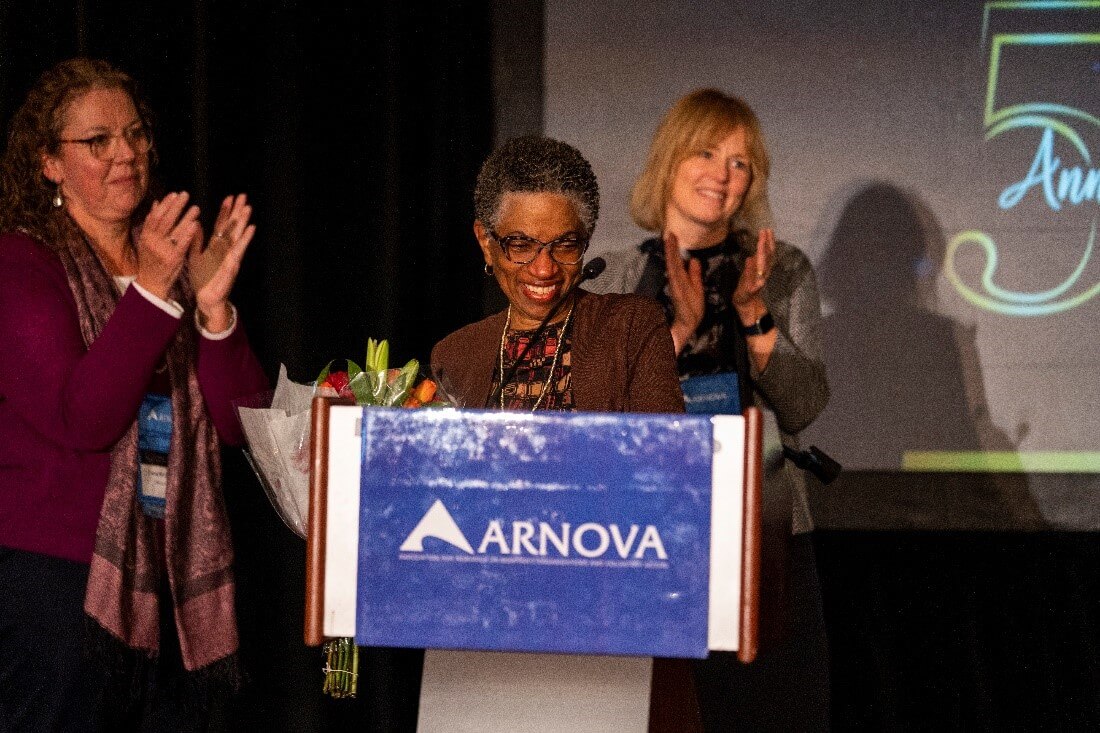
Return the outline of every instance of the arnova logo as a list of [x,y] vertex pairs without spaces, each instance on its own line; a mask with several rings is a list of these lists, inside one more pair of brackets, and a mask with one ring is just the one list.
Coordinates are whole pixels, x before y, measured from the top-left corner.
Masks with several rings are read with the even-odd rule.
[[469,554],[474,554],[474,551],[448,511],[440,500],[436,500],[402,544],[399,549],[403,552],[423,552],[423,540],[427,537],[433,537],[441,540]]
[[589,559],[616,557],[623,560],[639,560],[650,559],[667,560],[668,556],[659,532],[654,525],[640,526],[634,523],[621,528],[618,524],[586,522],[575,525],[567,522],[552,524],[544,522],[512,521],[506,530],[506,523],[495,519],[488,522],[477,548],[476,552],[441,501],[436,500],[401,545],[400,552],[422,553],[424,540],[429,537],[438,539],[470,555],[500,555],[567,558],[573,556]]

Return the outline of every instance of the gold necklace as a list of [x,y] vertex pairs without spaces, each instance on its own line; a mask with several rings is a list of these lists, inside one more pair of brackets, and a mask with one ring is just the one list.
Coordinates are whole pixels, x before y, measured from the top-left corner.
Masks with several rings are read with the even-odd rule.
[[[549,390],[559,359],[565,339],[565,333],[571,319],[575,302],[571,305],[560,331],[550,371],[538,398],[532,408],[532,412],[537,410]],[[504,379],[505,372],[504,367],[504,355],[506,339],[511,317],[511,307],[509,304],[506,323],[501,336],[499,355],[500,380]],[[502,382],[499,387],[500,397],[500,409],[504,409],[505,395],[504,397],[505,386]]]

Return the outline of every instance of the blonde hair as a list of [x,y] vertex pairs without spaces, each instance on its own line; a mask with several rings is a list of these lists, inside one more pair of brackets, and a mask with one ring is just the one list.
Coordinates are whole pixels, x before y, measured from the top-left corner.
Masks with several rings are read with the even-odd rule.
[[769,226],[771,217],[767,196],[767,182],[770,171],[770,162],[758,119],[748,104],[741,99],[712,88],[704,88],[692,92],[679,99],[664,117],[653,138],[645,167],[636,182],[631,195],[630,210],[633,220],[644,229],[656,232],[664,231],[665,211],[678,167],[686,158],[718,142],[736,129],[744,129],[752,179],[742,205],[731,222],[754,230]]

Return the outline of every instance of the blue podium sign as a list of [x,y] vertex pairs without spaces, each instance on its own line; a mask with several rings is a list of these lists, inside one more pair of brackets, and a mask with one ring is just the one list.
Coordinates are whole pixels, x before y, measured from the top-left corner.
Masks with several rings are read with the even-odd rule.
[[709,418],[683,415],[552,414],[443,410],[394,410],[369,408],[363,411],[356,642],[365,645],[703,658],[707,654],[713,437]]

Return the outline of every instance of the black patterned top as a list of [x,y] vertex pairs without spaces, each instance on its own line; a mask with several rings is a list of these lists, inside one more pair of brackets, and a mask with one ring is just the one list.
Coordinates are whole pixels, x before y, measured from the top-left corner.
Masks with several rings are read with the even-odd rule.
[[[689,256],[700,261],[706,302],[703,320],[678,356],[678,370],[682,378],[724,372],[738,372],[743,380],[748,378],[747,352],[737,326],[738,318],[731,300],[743,267],[746,252],[742,242],[744,232],[735,232],[717,245],[688,251]],[[641,250],[658,261],[660,273],[665,271],[664,245],[658,237],[644,242]],[[673,317],[673,310],[668,291],[667,279],[663,278],[663,286],[654,294],[665,309],[670,324]]]

